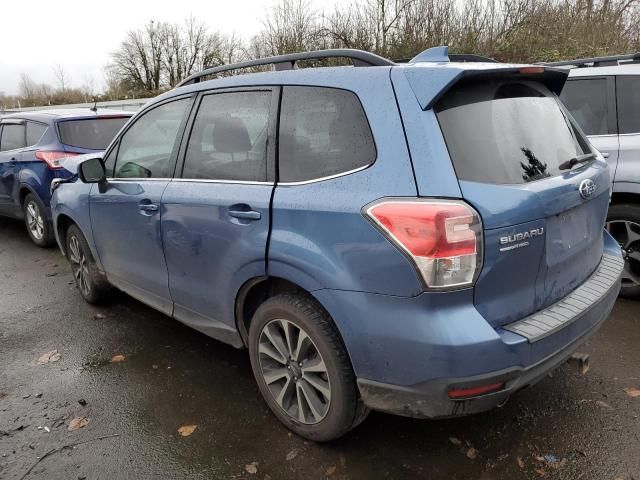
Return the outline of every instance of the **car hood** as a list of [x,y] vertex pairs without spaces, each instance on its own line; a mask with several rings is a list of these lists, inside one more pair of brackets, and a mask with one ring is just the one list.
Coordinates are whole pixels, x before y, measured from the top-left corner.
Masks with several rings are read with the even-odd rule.
[[77,173],[79,164],[86,160],[94,158],[103,158],[104,152],[93,152],[86,154],[78,155],[67,157],[60,162],[61,166],[75,176]]

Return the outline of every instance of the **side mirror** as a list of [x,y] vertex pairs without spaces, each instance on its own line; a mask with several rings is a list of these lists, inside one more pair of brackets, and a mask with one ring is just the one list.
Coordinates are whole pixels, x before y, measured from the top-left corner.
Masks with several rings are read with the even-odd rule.
[[106,180],[106,171],[101,158],[93,158],[84,161],[78,165],[78,175],[81,181],[85,183],[104,183]]

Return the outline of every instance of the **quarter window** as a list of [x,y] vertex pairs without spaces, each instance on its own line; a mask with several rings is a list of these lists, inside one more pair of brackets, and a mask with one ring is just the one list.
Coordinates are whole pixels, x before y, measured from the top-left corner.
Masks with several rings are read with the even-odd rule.
[[271,97],[271,92],[257,91],[212,94],[204,97],[198,110],[186,152],[183,174],[183,178],[196,179],[251,181],[265,181],[267,177],[267,144]]
[[5,151],[23,148],[26,146],[25,141],[25,125],[3,124],[0,140],[0,151]]
[[616,80],[617,94],[617,105],[619,128],[619,133],[623,134],[640,133],[640,76],[618,76]]
[[117,156],[114,177],[119,178],[166,178],[173,175],[173,152],[180,127],[191,101],[190,97],[177,100],[163,104],[143,114],[138,118],[122,137],[120,141],[120,146]]
[[28,121],[26,127],[26,133],[27,137],[26,142],[27,146],[33,146],[39,143],[40,139],[44,134],[47,129],[46,125]]
[[560,97],[562,101],[585,133],[588,135],[604,135],[609,133],[607,118],[608,118],[607,95],[607,78],[595,78],[591,79],[571,80],[566,82]]
[[284,88],[281,111],[279,138],[279,180],[285,182],[293,182],[311,180],[347,172],[373,163],[376,156],[376,149],[366,116],[359,100],[354,93],[344,90],[328,88],[291,86]]

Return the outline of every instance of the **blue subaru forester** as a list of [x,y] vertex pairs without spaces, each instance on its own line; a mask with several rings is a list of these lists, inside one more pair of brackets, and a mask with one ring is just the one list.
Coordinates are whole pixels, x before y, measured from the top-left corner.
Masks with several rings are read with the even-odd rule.
[[[215,339],[248,349],[258,388],[277,417],[297,434],[318,441],[338,438],[362,421],[370,409],[423,418],[456,416],[492,409],[564,362],[607,317],[618,293],[623,265],[619,246],[603,228],[611,191],[607,163],[592,147],[557,98],[567,74],[549,67],[450,61],[445,48],[438,46],[401,65],[358,50],[332,50],[280,56],[205,70],[149,103],[131,119],[102,156],[76,157],[78,181],[57,181],[52,203],[57,239],[69,261],[81,294],[89,303],[100,302],[113,286]],[[353,67],[295,68],[296,62],[335,57],[351,59]],[[269,64],[276,70],[205,80],[217,74]]]

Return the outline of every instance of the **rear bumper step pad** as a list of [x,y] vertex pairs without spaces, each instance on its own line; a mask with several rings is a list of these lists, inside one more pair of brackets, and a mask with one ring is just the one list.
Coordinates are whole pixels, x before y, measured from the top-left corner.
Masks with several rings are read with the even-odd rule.
[[589,279],[564,298],[547,308],[503,327],[503,329],[524,336],[531,343],[538,341],[566,326],[574,320],[579,318],[587,311],[601,300],[610,290],[618,285],[620,277],[624,267],[624,260],[618,256],[604,254],[598,267]]

